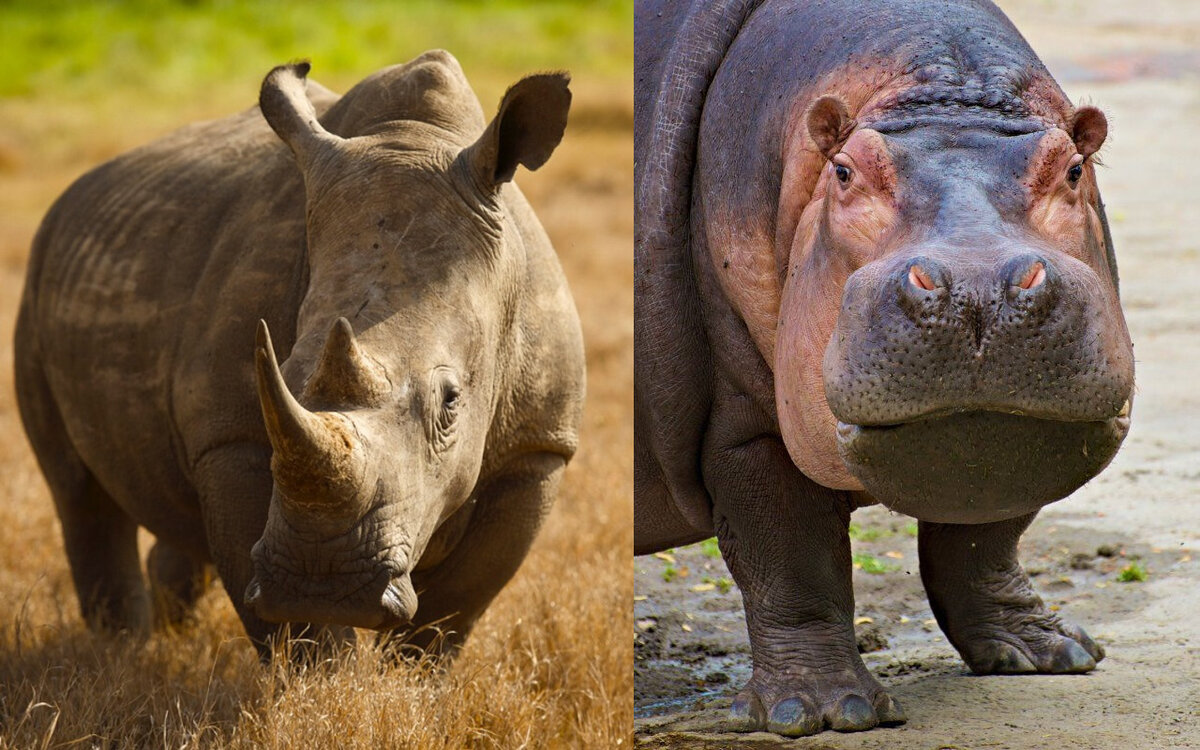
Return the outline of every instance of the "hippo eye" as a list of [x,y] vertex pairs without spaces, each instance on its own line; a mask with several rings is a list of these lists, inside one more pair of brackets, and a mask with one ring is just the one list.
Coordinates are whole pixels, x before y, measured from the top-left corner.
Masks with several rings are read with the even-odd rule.
[[835,174],[839,182],[843,185],[848,185],[852,177],[852,170],[844,165],[840,164],[835,164]]
[[1067,171],[1067,179],[1073,188],[1081,178],[1083,173],[1083,167],[1082,162],[1078,164],[1075,164],[1069,167]]

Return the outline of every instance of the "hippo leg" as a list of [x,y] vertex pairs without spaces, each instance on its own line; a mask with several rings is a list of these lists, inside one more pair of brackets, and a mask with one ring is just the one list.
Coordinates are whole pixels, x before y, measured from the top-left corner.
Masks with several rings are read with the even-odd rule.
[[160,539],[151,548],[147,561],[147,571],[149,575],[150,587],[157,624],[164,626],[176,626],[183,623],[192,610],[195,603],[211,584],[211,567],[205,560],[199,560],[184,550]]
[[827,727],[843,732],[904,723],[904,713],[868,671],[858,654],[852,621],[854,607],[848,527],[851,505],[846,494],[821,487],[797,471],[779,437],[766,434],[739,440],[740,430],[710,429],[703,462],[705,480],[714,500],[715,525],[721,551],[743,595],[754,669],[751,679],[735,700],[731,712],[739,731],[767,730],[789,736],[813,734]]
[[634,505],[634,554],[639,555],[702,541],[712,536],[711,502],[697,479],[694,493],[691,486],[672,491],[651,451],[648,440],[639,441],[635,440],[634,452],[635,456],[634,481],[637,499]]
[[524,455],[498,476],[476,491],[477,501],[462,536],[443,560],[431,569],[414,572],[413,583],[420,599],[413,625],[388,635],[402,652],[411,648],[446,656],[455,654],[482,613],[520,566],[554,500],[565,463],[561,455],[549,453]]
[[919,553],[922,578],[938,624],[972,671],[978,674],[1045,673],[1083,673],[1092,670],[1105,653],[1082,628],[1064,621],[1046,608],[1017,559],[1018,539],[1035,517],[1035,513],[1005,521],[974,525],[959,525],[919,522]]

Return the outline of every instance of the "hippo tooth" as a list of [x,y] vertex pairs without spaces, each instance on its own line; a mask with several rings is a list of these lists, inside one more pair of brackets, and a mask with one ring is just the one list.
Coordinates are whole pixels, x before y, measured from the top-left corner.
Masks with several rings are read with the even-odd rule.
[[1120,417],[1125,417],[1129,415],[1131,407],[1129,399],[1127,399],[1124,403],[1120,411],[1117,416]]

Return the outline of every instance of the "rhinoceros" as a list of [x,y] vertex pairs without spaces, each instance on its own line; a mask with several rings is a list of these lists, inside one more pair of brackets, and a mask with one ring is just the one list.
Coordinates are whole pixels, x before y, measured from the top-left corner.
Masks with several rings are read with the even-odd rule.
[[1105,468],[1128,433],[1134,377],[1132,346],[1118,300],[1116,263],[1093,163],[1107,133],[1106,118],[1095,106],[1075,107],[1008,19],[988,0],[640,0],[636,10],[635,551],[642,554],[714,535],[743,596],[753,663],[752,677],[733,702],[733,726],[794,735],[903,723],[905,714],[865,667],[856,650],[848,520],[854,508],[877,501],[919,520],[920,570],[934,614],[949,640],[976,673],[1074,673],[1092,670],[1105,652],[1087,633],[1045,608],[1017,559],[1017,542],[1040,508],[1069,494]]
[[[432,51],[369,76],[341,97],[306,79],[309,63],[280,66],[265,76],[258,106],[235,116],[192,125],[119,157],[82,176],[53,204],[34,241],[15,337],[16,384],[23,423],[55,502],[82,615],[90,627],[146,633],[157,600],[167,621],[186,617],[214,566],[249,636],[265,655],[284,628],[345,632],[352,627],[409,635],[416,646],[452,651],[522,562],[555,497],[564,467],[576,450],[584,387],[582,340],[575,306],[549,239],[512,179],[519,164],[537,170],[561,141],[571,98],[566,73],[530,75],[511,86],[489,124],[457,61],[445,51]],[[139,526],[157,538],[148,558],[150,593],[143,582],[136,541]]]

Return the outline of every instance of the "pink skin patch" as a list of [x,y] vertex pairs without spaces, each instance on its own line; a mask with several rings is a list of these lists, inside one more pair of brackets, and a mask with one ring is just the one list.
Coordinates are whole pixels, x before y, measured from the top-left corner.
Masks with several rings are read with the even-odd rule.
[[1035,262],[1018,283],[1017,286],[1024,290],[1030,290],[1039,286],[1044,282],[1046,277],[1044,265],[1040,262]]
[[930,292],[936,288],[935,284],[919,265],[913,265],[909,271],[908,279],[911,284],[916,287]]

